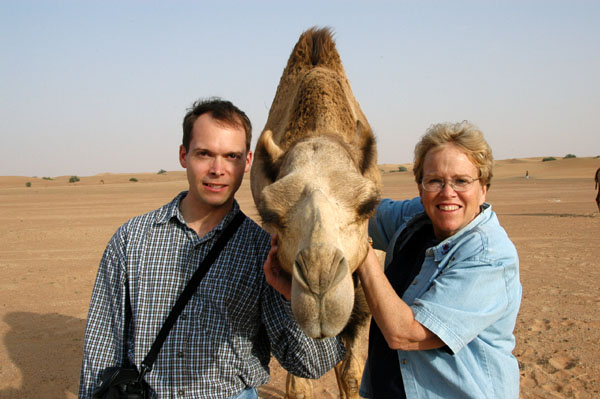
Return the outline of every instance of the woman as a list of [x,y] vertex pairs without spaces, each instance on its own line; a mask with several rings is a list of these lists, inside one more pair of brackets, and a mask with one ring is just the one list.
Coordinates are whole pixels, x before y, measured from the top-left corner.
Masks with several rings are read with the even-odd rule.
[[455,124],[439,124],[431,127],[415,147],[414,173],[420,197],[404,201],[383,200],[368,225],[374,248],[387,251],[384,272],[372,250],[358,271],[373,317],[370,330],[368,356],[360,391],[364,398],[519,398],[519,364],[512,353],[515,343],[513,332],[521,297],[517,252],[485,198],[491,181],[493,160],[490,148],[477,128],[467,122]]

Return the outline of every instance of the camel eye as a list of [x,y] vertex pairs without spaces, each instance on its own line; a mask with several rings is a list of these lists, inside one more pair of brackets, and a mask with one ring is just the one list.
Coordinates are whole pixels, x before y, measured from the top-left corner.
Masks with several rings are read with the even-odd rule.
[[273,206],[267,198],[263,197],[263,200],[257,207],[258,212],[260,217],[263,224],[268,224],[275,227],[279,229],[285,229],[285,216],[282,209],[278,208],[277,206]]
[[358,208],[357,209],[358,216],[362,218],[365,217],[371,217],[374,212],[379,202],[379,200],[378,196],[374,195],[375,196],[371,196],[366,200],[359,204]]
[[282,222],[280,215],[278,213],[271,209],[267,209],[266,207],[262,206],[258,208],[258,211],[260,216],[264,224],[269,224],[279,226],[281,226]]

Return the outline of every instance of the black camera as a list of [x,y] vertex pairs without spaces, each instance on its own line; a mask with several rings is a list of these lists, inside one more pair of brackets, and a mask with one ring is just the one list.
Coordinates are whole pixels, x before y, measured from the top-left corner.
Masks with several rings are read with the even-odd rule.
[[141,378],[135,366],[130,367],[110,367],[103,370],[100,376],[100,379],[93,392],[93,397],[97,399],[149,399],[149,388],[146,382]]

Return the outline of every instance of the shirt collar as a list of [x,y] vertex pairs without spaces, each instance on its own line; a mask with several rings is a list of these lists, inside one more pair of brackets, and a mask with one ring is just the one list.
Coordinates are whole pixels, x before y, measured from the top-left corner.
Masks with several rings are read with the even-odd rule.
[[156,220],[156,224],[165,224],[173,218],[177,218],[181,223],[185,223],[180,209],[180,203],[183,198],[187,195],[188,191],[182,191],[170,202],[159,210]]
[[[187,190],[181,192],[170,202],[160,209],[155,222],[160,225],[169,222],[172,218],[176,218],[181,224],[186,224],[181,210],[181,200],[187,195],[188,191]],[[238,202],[234,199],[233,207],[228,213],[212,231],[221,231],[233,218],[240,210]]]
[[481,207],[481,212],[468,224],[455,234],[447,238],[434,247],[430,248],[433,252],[436,261],[441,259],[452,250],[453,246],[461,239],[461,237],[467,234],[486,220],[490,219],[492,212],[490,203],[484,203]]

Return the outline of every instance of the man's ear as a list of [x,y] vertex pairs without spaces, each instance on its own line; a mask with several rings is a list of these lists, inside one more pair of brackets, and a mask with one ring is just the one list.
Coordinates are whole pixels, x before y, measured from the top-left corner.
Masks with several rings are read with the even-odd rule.
[[246,163],[244,171],[245,173],[249,172],[251,167],[253,154],[249,149],[246,155]]
[[179,150],[179,161],[181,165],[183,168],[187,168],[187,162],[186,158],[187,152],[184,146],[182,145],[180,145]]

